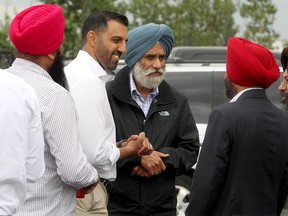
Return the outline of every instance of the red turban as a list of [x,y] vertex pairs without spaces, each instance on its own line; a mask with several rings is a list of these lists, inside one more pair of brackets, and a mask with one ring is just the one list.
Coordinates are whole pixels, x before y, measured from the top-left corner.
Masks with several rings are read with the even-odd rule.
[[259,87],[267,88],[274,82],[278,79],[280,75],[280,71],[275,59],[272,53],[267,49],[257,44],[251,42],[247,40],[240,38],[233,37],[229,41],[227,47],[227,56],[226,69],[228,78],[234,83],[241,86],[250,87]]
[[15,16],[11,23],[10,28],[10,38],[12,42],[16,48],[19,52],[23,52],[28,54],[39,55],[47,55],[54,52],[59,48],[62,43],[64,39],[65,21],[64,15],[62,10],[59,6],[52,4],[42,4],[27,8]]

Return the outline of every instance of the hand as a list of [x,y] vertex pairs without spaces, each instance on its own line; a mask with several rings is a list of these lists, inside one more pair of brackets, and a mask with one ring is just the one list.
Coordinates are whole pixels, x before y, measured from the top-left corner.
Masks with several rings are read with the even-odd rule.
[[161,173],[162,171],[166,170],[166,166],[162,160],[162,158],[166,158],[169,157],[169,154],[165,154],[157,151],[153,151],[150,155],[145,155],[141,157],[141,164],[144,169],[149,173],[149,176],[157,175]]
[[127,145],[129,142],[135,140],[133,141],[137,140],[138,136],[139,135],[131,135],[127,140],[122,143],[122,147],[128,146]]
[[88,194],[92,192],[96,187],[98,183],[98,181],[86,187],[82,188],[83,192],[86,194]]
[[139,165],[137,166],[136,166],[132,169],[131,174],[131,176],[133,176],[137,175],[143,177],[151,177],[147,171],[142,167],[144,166]]
[[142,146],[140,150],[138,152],[138,156],[149,155],[154,151],[152,150],[154,150],[152,145],[149,141],[148,138],[145,138],[142,144]]
[[126,148],[129,153],[130,151],[129,155],[133,157],[140,155],[144,155],[149,154],[153,151],[153,147],[145,136],[145,134],[146,133],[142,132],[137,136],[133,136],[135,137],[130,136],[128,140],[127,139],[128,142],[126,146],[123,148]]

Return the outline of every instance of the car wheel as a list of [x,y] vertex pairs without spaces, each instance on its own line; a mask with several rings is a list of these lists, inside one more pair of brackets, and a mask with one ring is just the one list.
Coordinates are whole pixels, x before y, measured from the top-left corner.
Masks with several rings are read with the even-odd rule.
[[185,211],[189,203],[190,188],[191,186],[192,178],[188,176],[184,175],[180,176],[179,175],[176,179],[176,183],[175,185],[177,193],[177,207],[176,205],[177,215],[180,216],[185,216]]

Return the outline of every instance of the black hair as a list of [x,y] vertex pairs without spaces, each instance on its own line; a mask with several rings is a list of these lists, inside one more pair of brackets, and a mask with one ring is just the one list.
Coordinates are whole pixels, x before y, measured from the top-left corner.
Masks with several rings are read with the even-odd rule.
[[283,69],[283,73],[285,71],[287,67],[288,57],[288,47],[286,47],[282,50],[281,55],[281,64]]
[[99,32],[105,30],[105,29],[107,26],[108,21],[113,20],[114,20],[122,24],[127,27],[128,27],[128,18],[124,15],[112,11],[104,10],[100,10],[88,16],[85,20],[81,31],[82,37],[82,43],[83,45],[86,41],[86,37],[88,32],[91,31],[95,31]]

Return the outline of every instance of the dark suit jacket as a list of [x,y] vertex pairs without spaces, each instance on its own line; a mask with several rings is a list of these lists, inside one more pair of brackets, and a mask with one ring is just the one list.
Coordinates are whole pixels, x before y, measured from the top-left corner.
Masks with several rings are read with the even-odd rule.
[[190,203],[186,211],[186,216],[199,215],[255,215],[264,216],[279,215],[283,208],[288,191],[288,115],[272,104],[267,98],[264,90],[256,89],[245,91],[236,102],[228,103],[223,105],[211,112],[209,119],[206,133],[194,176],[190,193]]

